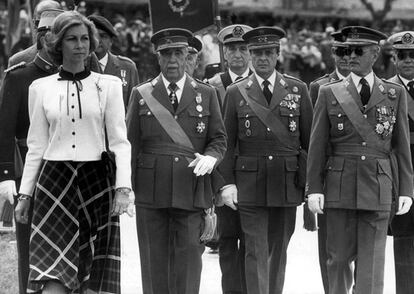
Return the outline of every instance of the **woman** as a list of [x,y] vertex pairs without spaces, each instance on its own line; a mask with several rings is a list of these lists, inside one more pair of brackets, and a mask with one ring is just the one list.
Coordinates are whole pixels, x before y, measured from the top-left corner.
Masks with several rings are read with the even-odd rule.
[[[84,62],[89,53],[97,47],[96,30],[93,24],[79,13],[72,11],[61,13],[55,20],[51,32],[46,35],[46,44],[49,54],[55,62],[62,65],[60,73],[34,81],[29,88],[29,113],[31,123],[28,134],[28,151],[21,184],[19,202],[16,208],[16,218],[18,222],[26,223],[30,197],[34,193],[34,210],[30,248],[30,261],[29,290],[44,293],[120,293],[120,266],[119,215],[127,210],[131,190],[130,175],[130,145],[126,137],[125,116],[122,97],[122,84],[118,78],[91,72],[85,68]],[[116,170],[115,197],[100,154],[105,150],[106,132],[109,149],[116,154]]]

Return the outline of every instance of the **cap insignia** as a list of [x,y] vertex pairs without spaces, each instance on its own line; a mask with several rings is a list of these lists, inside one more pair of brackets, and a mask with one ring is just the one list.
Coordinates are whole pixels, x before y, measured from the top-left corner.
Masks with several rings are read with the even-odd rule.
[[403,35],[401,41],[404,44],[412,44],[414,43],[414,39],[413,36],[409,33],[407,33]]
[[265,36],[261,37],[259,37],[258,40],[259,43],[263,43],[267,42],[267,37]]
[[357,29],[356,28],[352,28],[350,34],[350,38],[353,39],[357,39],[359,38],[359,34]]
[[233,37],[240,38],[244,33],[244,31],[242,27],[240,26],[236,26],[233,30],[232,35],[233,33]]

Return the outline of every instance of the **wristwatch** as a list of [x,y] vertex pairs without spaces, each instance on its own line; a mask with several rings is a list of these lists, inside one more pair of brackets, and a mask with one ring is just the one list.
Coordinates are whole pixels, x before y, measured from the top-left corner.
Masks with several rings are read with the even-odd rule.
[[18,201],[26,200],[30,200],[31,198],[31,196],[23,194],[20,194],[19,198],[18,196]]
[[115,191],[125,195],[129,196],[129,195],[131,191],[131,189],[126,187],[119,187],[115,189]]

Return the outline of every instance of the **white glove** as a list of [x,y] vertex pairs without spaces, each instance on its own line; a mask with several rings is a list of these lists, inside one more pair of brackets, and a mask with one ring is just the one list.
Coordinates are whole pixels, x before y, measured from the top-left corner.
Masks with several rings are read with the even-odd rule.
[[308,195],[308,202],[309,210],[314,213],[324,214],[323,213],[324,205],[324,194],[320,193],[313,193]]
[[15,182],[14,180],[6,180],[1,182],[0,183],[0,197],[2,198],[6,198],[12,205],[14,202],[14,198],[12,197],[17,195],[17,194]]
[[203,176],[207,173],[211,173],[212,172],[217,161],[217,159],[209,155],[202,155],[198,153],[195,153],[196,158],[191,162],[189,163],[188,167],[194,167],[193,173],[197,176]]
[[398,210],[396,213],[396,215],[402,215],[408,212],[409,211],[411,206],[413,202],[412,198],[407,196],[399,196],[398,199],[399,201],[398,205]]
[[237,199],[237,195],[238,191],[236,185],[232,184],[224,186],[221,190],[221,196],[223,203],[234,210],[237,210],[236,204],[238,203]]

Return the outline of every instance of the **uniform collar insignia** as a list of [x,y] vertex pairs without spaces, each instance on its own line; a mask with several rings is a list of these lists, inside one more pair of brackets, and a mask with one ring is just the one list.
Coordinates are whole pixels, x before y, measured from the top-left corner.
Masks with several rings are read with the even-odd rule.
[[246,88],[250,88],[253,83],[253,82],[250,78],[246,86]]
[[379,84],[379,88],[382,93],[384,93],[385,89],[383,85],[381,84]]
[[287,85],[284,79],[280,79],[280,84],[284,87]]
[[192,79],[191,84],[193,88],[197,88],[197,83],[193,80]]
[[155,87],[155,86],[158,82],[158,78],[154,78],[151,82],[152,86]]

